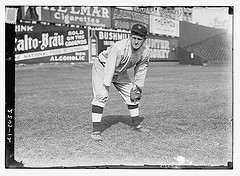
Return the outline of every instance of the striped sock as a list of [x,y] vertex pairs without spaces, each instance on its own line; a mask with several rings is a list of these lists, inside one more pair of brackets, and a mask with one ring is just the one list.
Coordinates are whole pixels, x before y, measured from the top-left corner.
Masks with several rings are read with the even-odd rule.
[[132,122],[133,126],[137,126],[140,125],[140,121],[141,123],[139,116],[139,110],[138,105],[128,105],[128,110],[129,108],[130,115],[132,119]]
[[101,121],[103,112],[103,108],[102,107],[93,105],[92,108],[92,118],[93,128],[93,132],[100,131],[100,133],[102,129],[101,126]]

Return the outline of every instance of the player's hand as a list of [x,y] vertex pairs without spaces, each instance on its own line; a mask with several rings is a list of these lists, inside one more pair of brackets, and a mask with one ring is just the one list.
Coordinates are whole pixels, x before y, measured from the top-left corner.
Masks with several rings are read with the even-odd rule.
[[139,87],[135,84],[134,83],[132,89],[135,90],[139,90]]
[[137,102],[141,99],[142,95],[142,91],[138,86],[134,84],[133,87],[130,92],[130,98],[131,102],[137,103],[135,102]]

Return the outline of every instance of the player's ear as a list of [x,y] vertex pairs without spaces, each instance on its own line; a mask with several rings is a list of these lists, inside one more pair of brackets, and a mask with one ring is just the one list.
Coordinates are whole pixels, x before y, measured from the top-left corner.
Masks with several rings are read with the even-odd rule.
[[147,38],[148,37],[144,36],[143,42],[145,42]]

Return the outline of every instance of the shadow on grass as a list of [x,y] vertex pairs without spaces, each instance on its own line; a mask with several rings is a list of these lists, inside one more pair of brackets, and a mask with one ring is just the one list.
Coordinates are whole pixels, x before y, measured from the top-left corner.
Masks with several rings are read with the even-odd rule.
[[[131,116],[127,115],[106,115],[108,116],[103,116],[102,119],[102,132],[111,127],[111,126],[116,124],[120,122],[125,124],[129,126],[132,126],[132,121]],[[140,118],[140,122],[141,122],[145,119],[142,117],[138,117]]]

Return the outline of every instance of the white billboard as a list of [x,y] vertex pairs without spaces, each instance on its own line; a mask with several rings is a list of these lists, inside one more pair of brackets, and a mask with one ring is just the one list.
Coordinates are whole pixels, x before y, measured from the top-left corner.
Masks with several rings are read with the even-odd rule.
[[169,19],[152,15],[150,15],[150,33],[155,34],[171,36],[175,37],[179,37],[179,21],[171,19]]

